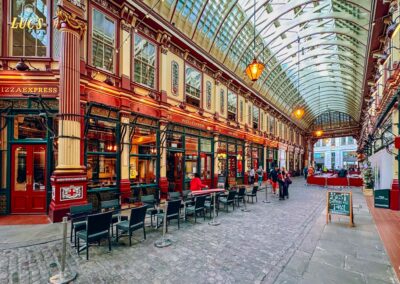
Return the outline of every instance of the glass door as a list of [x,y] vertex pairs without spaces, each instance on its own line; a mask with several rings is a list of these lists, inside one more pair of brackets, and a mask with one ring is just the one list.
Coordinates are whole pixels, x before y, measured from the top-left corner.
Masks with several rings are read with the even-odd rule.
[[172,151],[168,151],[167,156],[167,178],[172,191],[181,191],[183,190],[184,170],[183,166],[184,164],[183,158],[184,158],[183,152]]
[[45,213],[46,209],[46,145],[27,145],[17,144],[12,146],[12,172],[11,183],[12,187],[11,192],[11,196],[12,204],[11,209],[12,213]]

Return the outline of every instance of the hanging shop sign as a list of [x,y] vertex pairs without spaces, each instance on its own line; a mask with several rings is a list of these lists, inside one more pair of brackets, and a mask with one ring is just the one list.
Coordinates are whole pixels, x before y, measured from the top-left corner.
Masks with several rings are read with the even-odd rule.
[[0,87],[0,95],[9,96],[19,96],[23,94],[42,95],[49,95],[47,96],[53,95],[53,96],[58,94],[59,90],[58,86],[50,87],[52,86],[46,85],[24,86],[7,85],[3,85],[1,86]]

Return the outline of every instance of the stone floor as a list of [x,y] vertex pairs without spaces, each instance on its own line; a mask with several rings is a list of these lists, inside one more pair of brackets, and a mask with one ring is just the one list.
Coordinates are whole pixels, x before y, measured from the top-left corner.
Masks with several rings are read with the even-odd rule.
[[[147,229],[147,239],[143,242],[141,231],[134,234],[135,241],[131,248],[123,238],[119,244],[114,243],[112,253],[104,246],[90,248],[90,260],[86,262],[84,251],[80,256],[68,244],[67,270],[78,272],[78,277],[74,283],[397,283],[391,267],[362,195],[355,192],[354,200],[356,228],[347,228],[345,218],[334,218],[332,223],[326,226],[324,211],[326,203],[326,190],[318,187],[304,187],[304,179],[294,179],[290,192],[290,200],[280,201],[270,194],[271,203],[267,204],[263,203],[265,192],[258,193],[258,203],[247,205],[251,212],[236,211],[227,213],[221,212],[218,218],[220,226],[210,226],[199,217],[197,225],[190,219],[178,230],[174,220],[170,224],[168,237],[173,241],[172,246],[160,249],[154,246],[154,242],[161,237],[161,230]],[[46,283],[49,277],[58,272],[61,247],[59,223],[40,227],[34,226],[0,227],[0,235],[6,237],[0,240],[0,283]]]

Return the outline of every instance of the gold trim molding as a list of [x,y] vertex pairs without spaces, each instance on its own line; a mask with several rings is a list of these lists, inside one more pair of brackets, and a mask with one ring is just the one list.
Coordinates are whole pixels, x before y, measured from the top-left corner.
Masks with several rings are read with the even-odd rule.
[[67,28],[77,31],[81,37],[82,37],[85,32],[87,28],[86,24],[85,22],[81,20],[76,18],[76,15],[70,13],[58,7],[56,17],[54,21],[54,26],[58,29],[64,28],[62,25],[64,22],[67,26]]

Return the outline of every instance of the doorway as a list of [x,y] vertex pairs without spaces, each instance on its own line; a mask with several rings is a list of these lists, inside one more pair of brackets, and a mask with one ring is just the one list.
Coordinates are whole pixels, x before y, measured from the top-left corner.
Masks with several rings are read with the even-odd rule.
[[46,213],[46,145],[44,144],[12,144],[11,163],[11,213],[29,213]]
[[183,159],[184,158],[183,153],[183,152],[172,151],[168,151],[167,156],[167,177],[169,184],[169,191],[182,191],[183,189],[183,179],[184,175],[183,168],[184,163]]

